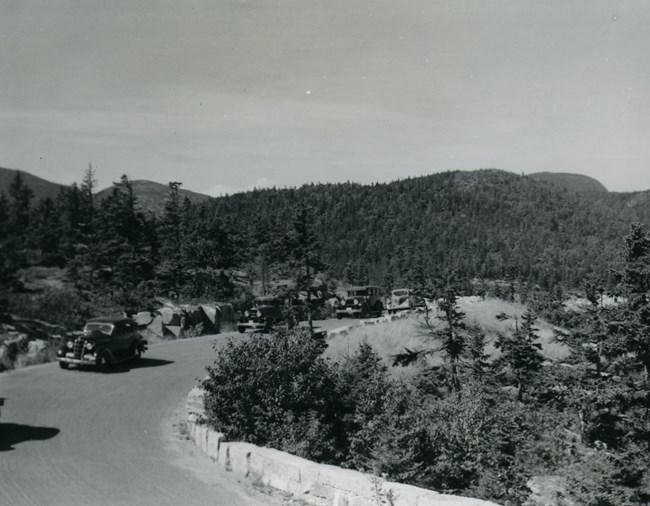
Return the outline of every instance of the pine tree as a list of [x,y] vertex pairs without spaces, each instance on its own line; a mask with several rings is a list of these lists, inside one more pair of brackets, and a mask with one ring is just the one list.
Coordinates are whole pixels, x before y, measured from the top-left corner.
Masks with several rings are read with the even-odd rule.
[[346,358],[341,364],[340,373],[340,396],[344,409],[343,419],[345,424],[345,434],[349,439],[349,457],[347,465],[358,470],[373,471],[374,454],[379,443],[379,427],[380,419],[385,412],[385,402],[387,393],[391,386],[388,370],[381,358],[368,343],[362,341],[355,354]]
[[459,308],[457,304],[457,294],[454,286],[448,279],[442,293],[442,297],[438,300],[439,311],[442,315],[443,329],[439,330],[431,328],[429,329],[431,336],[435,339],[440,341],[440,348],[449,366],[450,382],[452,390],[460,391],[459,370],[460,363],[467,349],[468,343],[465,331],[466,327],[464,320],[465,315]]
[[97,208],[95,200],[95,191],[97,183],[95,176],[95,170],[90,162],[85,172],[80,189],[80,207],[81,213],[79,221],[79,240],[77,244],[77,257],[80,264],[84,266],[88,271],[88,285],[92,286],[94,282],[95,273],[98,268],[101,244],[99,238],[99,220],[97,214]]
[[16,269],[13,257],[14,253],[10,236],[9,212],[9,200],[4,192],[0,192],[0,282],[5,286],[9,286],[13,280],[13,276]]
[[[439,353],[443,356],[445,363],[439,370],[442,381],[453,391],[460,392],[461,388],[460,378],[462,370],[467,368],[466,357],[470,358],[469,367],[481,367],[486,359],[483,352],[484,340],[474,328],[468,328],[465,322],[465,315],[460,309],[457,302],[458,296],[456,277],[453,273],[447,273],[442,277],[436,280],[434,284],[428,284],[425,292],[430,302],[435,308],[435,313],[427,304],[422,323],[422,329],[423,335],[433,342],[433,346],[416,350],[406,348],[404,352],[393,356],[393,365],[407,366],[426,356]],[[439,321],[442,325],[436,325],[434,318]]]
[[30,233],[29,228],[32,211],[31,206],[31,201],[33,198],[33,192],[24,182],[20,172],[16,171],[15,175],[9,187],[8,216],[6,230],[7,232],[5,265],[9,273],[14,273],[20,268],[29,265],[30,256],[29,245],[29,237]]
[[51,198],[47,198],[40,201],[33,213],[32,220],[32,225],[30,228],[30,242],[39,254],[39,264],[47,266],[61,266],[66,262],[61,253],[61,238],[62,232],[61,213]]
[[627,363],[632,356],[633,362],[628,367],[638,366],[643,370],[646,383],[650,383],[650,236],[639,222],[632,224],[630,232],[625,239],[624,266],[623,271],[619,273],[621,288],[626,300],[618,312],[618,321],[612,325],[616,330],[617,343],[609,347],[610,353],[615,353]]
[[159,267],[159,276],[163,290],[172,291],[177,297],[183,284],[185,269],[182,252],[183,246],[182,210],[179,191],[182,183],[178,182],[169,182],[169,191],[165,203],[164,210],[159,229],[161,246],[161,263]]
[[292,226],[287,236],[288,249],[298,270],[297,283],[298,288],[306,291],[307,297],[307,314],[310,330],[313,334],[313,328],[311,296],[311,287],[315,274],[324,268],[320,255],[321,246],[316,231],[315,218],[313,208],[306,205],[297,208],[292,219]]
[[522,402],[525,391],[532,380],[534,374],[540,370],[544,359],[540,353],[542,348],[539,343],[535,342],[539,337],[537,334],[538,328],[534,326],[537,318],[531,311],[527,310],[521,317],[521,323],[512,336],[500,336],[495,345],[502,353],[501,361],[508,366],[515,378],[517,385],[518,399]]
[[132,184],[128,176],[123,175],[120,182],[116,184],[110,195],[101,204],[101,230],[103,247],[101,261],[102,265],[111,270],[111,283],[116,289],[122,302],[130,301],[138,285],[154,277],[154,267],[158,260],[157,237],[155,231],[155,221],[142,211],[133,190]]
[[24,183],[21,172],[17,171],[9,187],[9,195],[10,199],[9,210],[9,220],[11,229],[14,234],[25,234],[30,222],[31,202],[34,196],[33,191]]

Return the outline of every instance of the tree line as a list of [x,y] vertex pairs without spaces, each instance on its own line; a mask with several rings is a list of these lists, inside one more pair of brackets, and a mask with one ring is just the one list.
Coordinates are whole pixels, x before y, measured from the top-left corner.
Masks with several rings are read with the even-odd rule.
[[[36,201],[18,171],[6,193],[0,193],[0,283],[20,289],[20,269],[37,266],[64,268],[78,291],[109,294],[116,304],[138,306],[155,294],[184,298],[244,299],[250,291],[242,284],[257,282],[264,286],[274,277],[297,275],[296,246],[290,239],[297,210],[310,208],[310,227],[319,244],[318,274],[333,284],[375,284],[389,288],[413,284],[421,274],[454,270],[461,279],[501,280],[541,287],[548,292],[578,287],[591,275],[613,271],[618,261],[619,241],[631,219],[648,220],[650,209],[643,200],[626,194],[581,194],[563,190],[548,183],[501,171],[453,172],[374,185],[341,184],[307,185],[300,188],[260,190],[194,203],[180,195],[180,182],[170,182],[163,212],[160,216],[142,207],[126,175],[101,199],[97,197],[94,169],[90,165],[81,182],[62,189],[57,198]],[[245,283],[236,278],[243,273],[248,277]]]

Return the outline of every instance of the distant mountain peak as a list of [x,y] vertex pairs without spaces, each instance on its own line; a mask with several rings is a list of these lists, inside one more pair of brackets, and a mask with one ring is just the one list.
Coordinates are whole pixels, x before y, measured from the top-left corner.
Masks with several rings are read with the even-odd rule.
[[[9,169],[0,167],[0,192],[8,193],[8,189],[17,172],[21,174],[23,181],[32,191],[34,195],[34,203],[40,199],[50,198],[55,199],[61,190],[67,186],[58,184],[33,175],[23,170]],[[168,185],[141,179],[131,180],[134,193],[143,209],[159,214],[163,213],[165,201],[169,191]],[[186,197],[195,204],[210,199],[210,196],[180,188],[180,194],[182,199]],[[100,200],[109,195],[114,185],[95,193]]]
[[[169,192],[169,186],[148,180],[138,179],[136,180],[131,180],[132,187],[135,195],[136,195],[141,206],[146,210],[152,211],[156,214],[161,214],[164,209],[165,200]],[[209,196],[183,189],[181,185],[180,193],[181,199],[187,197],[192,203],[197,204],[211,198]],[[110,194],[115,185],[99,191],[97,195],[100,199],[104,198]]]
[[25,185],[29,187],[33,192],[35,200],[49,198],[55,199],[63,186],[33,175],[25,171],[0,167],[0,191],[8,192],[8,188],[14,179],[17,172],[20,172],[22,178]]
[[570,191],[580,193],[608,193],[607,188],[597,180],[591,177],[583,175],[570,173],[542,172],[529,174],[528,177],[541,181],[547,182]]

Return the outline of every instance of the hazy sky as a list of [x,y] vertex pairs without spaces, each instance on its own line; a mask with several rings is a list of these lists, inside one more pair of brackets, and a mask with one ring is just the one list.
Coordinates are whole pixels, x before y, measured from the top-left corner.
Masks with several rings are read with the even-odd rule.
[[294,186],[309,182],[384,181],[453,169],[499,168],[523,174],[543,170],[588,174],[615,191],[650,190],[650,1],[482,0],[1,0],[0,5],[0,166],[21,169],[62,184],[80,180],[89,162],[96,166],[101,188],[125,173],[134,179],[183,180],[185,188],[206,193],[248,188],[254,185]]

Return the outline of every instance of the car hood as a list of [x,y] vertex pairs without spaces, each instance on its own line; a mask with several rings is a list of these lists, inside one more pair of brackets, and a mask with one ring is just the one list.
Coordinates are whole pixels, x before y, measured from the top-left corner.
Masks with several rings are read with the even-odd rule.
[[347,298],[346,301],[347,304],[353,304],[355,300],[359,302],[363,302],[369,299],[369,297],[367,296],[357,296],[355,297]]

